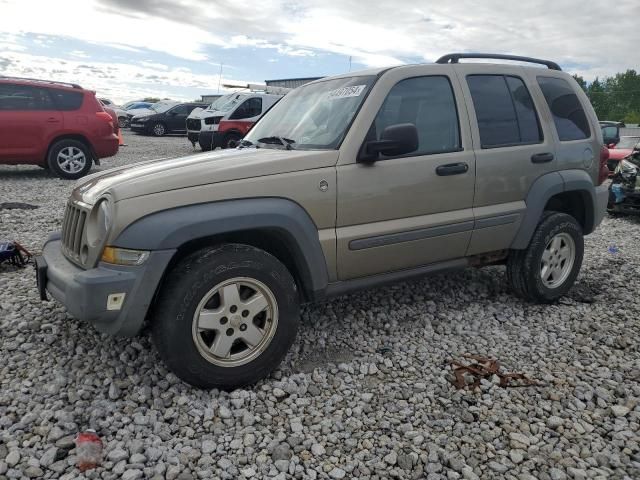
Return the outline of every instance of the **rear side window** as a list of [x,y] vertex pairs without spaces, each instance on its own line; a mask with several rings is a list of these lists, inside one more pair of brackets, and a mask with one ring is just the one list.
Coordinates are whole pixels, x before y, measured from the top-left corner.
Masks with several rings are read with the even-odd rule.
[[447,77],[441,76],[429,76],[405,79],[393,86],[380,109],[367,136],[369,140],[378,140],[386,127],[397,124],[408,123],[415,125],[418,132],[419,145],[417,150],[409,155],[413,156],[458,151],[461,147],[457,109],[451,85]]
[[230,117],[230,119],[238,119],[251,118],[260,115],[262,110],[262,98],[256,97],[248,99],[241,105],[240,105]]
[[31,111],[54,110],[51,98],[48,94],[46,89],[27,85],[5,84],[0,84],[0,111]]
[[560,140],[565,141],[585,139],[590,137],[590,129],[588,120],[581,104],[577,96],[574,92],[569,83],[562,79],[551,77],[537,77],[537,80],[552,114],[557,132]]
[[538,119],[531,97],[526,87],[521,79],[513,76],[495,75],[469,75],[467,81],[475,109],[482,148],[491,148],[539,143],[543,139]]
[[84,93],[80,91],[72,91],[57,89],[49,89],[49,92],[53,100],[57,110],[66,111],[72,111],[77,110],[81,107],[84,97]]

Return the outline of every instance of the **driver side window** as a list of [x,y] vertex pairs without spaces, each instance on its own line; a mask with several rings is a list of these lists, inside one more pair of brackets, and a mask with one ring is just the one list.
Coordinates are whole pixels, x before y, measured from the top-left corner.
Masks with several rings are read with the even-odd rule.
[[257,116],[261,114],[262,106],[262,99],[257,97],[247,99],[244,103],[240,105],[230,117],[231,120],[236,119],[240,119],[251,118]]
[[188,109],[187,105],[179,105],[171,110],[171,113],[175,115],[185,115],[188,113]]
[[384,129],[389,126],[397,124],[409,123],[415,125],[418,131],[419,144],[418,149],[410,154],[412,156],[459,151],[461,147],[458,117],[453,91],[448,78],[444,76],[413,77],[400,81],[392,88],[380,109],[367,136],[367,140],[379,140]]

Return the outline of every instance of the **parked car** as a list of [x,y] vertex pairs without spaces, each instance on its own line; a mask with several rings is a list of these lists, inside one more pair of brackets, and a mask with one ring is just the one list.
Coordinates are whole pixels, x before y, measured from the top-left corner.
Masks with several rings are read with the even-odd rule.
[[640,164],[640,150],[635,149],[617,164],[613,177],[609,187],[609,201],[607,207],[609,213],[613,215],[626,214],[631,214],[636,215],[640,214],[640,178],[639,174]]
[[623,136],[619,138],[619,142],[615,145],[612,144],[608,146],[609,152],[608,168],[609,168],[611,175],[614,173],[619,162],[623,159],[631,154],[635,150],[640,149],[640,136]]
[[151,115],[156,113],[165,111],[169,108],[180,103],[175,101],[162,101],[151,105],[147,107],[133,108],[127,110],[127,114],[130,124],[132,119],[137,116],[144,116]]
[[604,144],[610,147],[617,144],[620,139],[620,128],[624,128],[625,126],[624,122],[608,121],[601,121],[599,122],[602,132]]
[[152,114],[136,116],[131,119],[130,127],[132,131],[157,136],[162,136],[169,133],[186,133],[186,119],[193,109],[198,108],[204,108],[208,104],[200,103],[180,103],[173,105],[165,105],[158,108],[152,108],[155,112]]
[[65,179],[77,179],[87,174],[93,163],[99,164],[99,159],[115,155],[118,151],[118,127],[114,112],[104,108],[92,91],[86,90],[75,84],[51,81],[10,77],[0,77],[0,164],[33,164],[50,169],[53,174]]
[[203,151],[208,151],[218,147],[225,148],[234,148],[266,111],[270,109],[284,95],[278,95],[262,93],[233,93],[219,98],[206,109],[191,115],[187,120],[187,134],[189,139],[193,144],[197,141]]
[[124,104],[119,108],[121,108],[126,111],[135,109],[148,108],[152,105],[154,104],[154,102],[136,101],[131,101]]
[[113,107],[115,106],[114,102],[109,99],[105,98],[99,98],[99,101],[104,105],[112,108]]
[[[483,54],[450,54],[429,65],[407,65],[348,73],[306,84],[290,92],[256,123],[237,149],[143,163],[95,175],[71,193],[61,233],[52,234],[36,261],[39,290],[43,300],[49,291],[73,316],[89,321],[104,333],[135,336],[147,317],[161,358],[179,377],[195,386],[233,388],[262,379],[279,364],[294,340],[300,319],[300,305],[382,284],[467,266],[506,264],[507,279],[515,293],[531,302],[551,303],[569,292],[579,272],[584,254],[584,239],[600,224],[608,202],[606,154],[596,115],[581,87],[554,62],[523,57]],[[459,63],[464,58],[496,58],[544,64],[548,69],[499,64]]]

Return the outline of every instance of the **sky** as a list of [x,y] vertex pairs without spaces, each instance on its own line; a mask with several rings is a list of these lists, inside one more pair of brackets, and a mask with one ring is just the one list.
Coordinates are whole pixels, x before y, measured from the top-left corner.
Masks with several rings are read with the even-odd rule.
[[262,83],[268,79],[327,76],[372,67],[431,62],[447,52],[473,52],[509,53],[550,59],[560,63],[564,70],[581,75],[588,80],[640,67],[640,1],[636,0],[553,0],[518,2],[499,0],[413,1],[367,0],[0,0],[0,75],[24,76],[75,82],[119,103],[148,96],[186,100],[225,90],[224,84]]

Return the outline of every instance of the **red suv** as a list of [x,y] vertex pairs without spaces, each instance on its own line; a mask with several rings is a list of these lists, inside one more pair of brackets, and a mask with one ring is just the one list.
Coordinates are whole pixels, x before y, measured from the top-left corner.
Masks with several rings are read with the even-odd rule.
[[99,165],[99,159],[115,155],[118,151],[118,122],[114,121],[115,113],[104,109],[93,92],[74,84],[22,78],[0,77],[0,164],[35,164],[49,169],[58,176],[65,179],[76,179],[85,175],[91,169],[92,161]]

